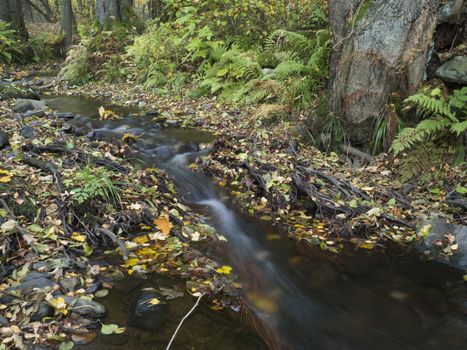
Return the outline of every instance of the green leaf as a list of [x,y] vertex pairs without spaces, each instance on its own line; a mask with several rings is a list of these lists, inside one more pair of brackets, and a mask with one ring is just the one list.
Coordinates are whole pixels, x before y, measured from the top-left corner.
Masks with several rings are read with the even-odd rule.
[[101,327],[101,333],[105,335],[109,335],[115,333],[119,328],[119,326],[115,324],[102,324]]
[[459,185],[455,190],[456,192],[460,194],[465,195],[467,194],[467,188]]
[[69,350],[73,349],[74,345],[75,344],[71,341],[67,341],[69,342],[65,342],[61,343],[58,349],[61,350]]

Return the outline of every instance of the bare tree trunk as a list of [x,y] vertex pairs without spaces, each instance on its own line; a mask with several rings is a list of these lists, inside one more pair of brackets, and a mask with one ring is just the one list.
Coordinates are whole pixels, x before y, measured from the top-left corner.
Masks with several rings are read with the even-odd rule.
[[439,0],[411,0],[410,2],[402,0],[329,0],[329,11],[334,40],[334,48],[331,61],[329,95],[330,95],[329,108],[332,113],[343,118],[350,125],[351,139],[356,145],[362,145],[368,142],[371,136],[374,119],[381,114],[393,93],[405,96],[414,92],[422,83],[428,58],[428,53],[436,26]]
[[61,5],[61,16],[60,29],[63,34],[64,32],[65,38],[65,45],[67,48],[71,45],[72,41],[73,31],[73,12],[72,7],[71,0],[62,0]]
[[95,8],[96,18],[101,25],[107,24],[107,23],[115,21],[122,21],[126,18],[123,17],[132,9],[133,5],[133,0],[96,0],[96,4]]
[[0,20],[10,23],[12,28],[15,29],[22,39],[26,41],[28,38],[28,33],[25,25],[22,4],[22,0],[0,0]]

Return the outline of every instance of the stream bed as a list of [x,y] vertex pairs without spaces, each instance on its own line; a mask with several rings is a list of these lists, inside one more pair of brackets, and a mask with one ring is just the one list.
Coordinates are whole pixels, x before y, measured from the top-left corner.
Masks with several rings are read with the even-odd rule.
[[[77,115],[69,122],[77,129],[84,127],[92,130],[90,138],[121,138],[126,132],[139,137],[133,145],[137,159],[147,165],[164,168],[173,179],[187,204],[204,214],[208,222],[227,239],[227,248],[220,253],[215,247],[204,246],[204,253],[223,263],[232,266],[235,277],[243,286],[243,298],[252,315],[255,327],[273,349],[464,349],[467,345],[467,296],[461,272],[438,263],[421,260],[417,254],[389,246],[383,251],[354,250],[350,246],[338,255],[324,252],[319,248],[292,241],[278,228],[243,213],[225,191],[205,175],[191,171],[187,166],[195,158],[208,152],[208,144],[213,141],[213,136],[200,130],[154,124],[154,115],[136,117],[137,109],[108,106],[104,102],[73,96],[42,96],[45,103],[56,111]],[[264,349],[268,348],[250,328],[225,314],[215,312],[203,304],[183,326],[172,349]],[[169,323],[159,332],[148,332],[131,328],[123,335],[101,336],[83,349],[164,349],[178,322],[194,303],[193,298],[186,296],[174,301]],[[159,276],[151,276],[148,280],[138,281],[132,278],[121,281],[102,302],[110,310],[105,322],[125,326],[128,307],[135,293],[125,288],[134,284],[146,287],[167,286],[179,283]],[[122,114],[123,119],[102,121],[96,118],[101,105]]]

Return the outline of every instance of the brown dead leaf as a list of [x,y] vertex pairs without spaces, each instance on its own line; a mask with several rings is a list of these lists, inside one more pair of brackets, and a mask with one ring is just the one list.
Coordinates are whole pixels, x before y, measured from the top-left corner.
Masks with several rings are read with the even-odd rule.
[[159,229],[164,235],[168,235],[170,232],[171,228],[173,228],[173,224],[170,221],[167,215],[162,215],[164,216],[161,216],[157,219],[154,220],[154,224],[156,225],[157,229]]

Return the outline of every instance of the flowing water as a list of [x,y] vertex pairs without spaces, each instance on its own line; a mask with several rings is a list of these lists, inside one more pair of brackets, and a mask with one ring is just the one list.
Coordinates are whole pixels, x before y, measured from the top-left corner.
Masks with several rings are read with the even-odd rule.
[[[121,137],[125,132],[139,136],[134,146],[136,157],[148,165],[156,165],[167,170],[174,180],[187,203],[205,214],[207,219],[227,240],[227,248],[220,253],[218,249],[205,247],[205,252],[234,268],[234,273],[242,284],[246,303],[253,314],[256,326],[266,337],[273,349],[467,349],[467,303],[465,286],[462,281],[462,273],[433,262],[421,261],[417,255],[391,248],[387,252],[353,251],[349,248],[337,256],[322,252],[319,248],[291,241],[278,229],[242,213],[223,190],[217,187],[212,180],[202,174],[192,171],[185,165],[207,150],[199,149],[197,145],[212,142],[212,136],[199,130],[174,127],[163,127],[154,123],[152,117],[134,117],[134,109],[116,108],[125,118],[115,121],[101,121],[95,118],[98,108],[104,103],[77,97],[44,97],[49,106],[62,112],[69,112],[88,116],[76,117],[72,122],[75,126],[93,129],[92,137]],[[236,322],[225,316],[215,315],[203,307],[194,318],[185,324],[174,349],[262,349],[266,346]],[[157,334],[130,333],[122,344],[109,344],[102,336],[88,347],[94,349],[159,349],[168,340],[176,322],[193,301],[183,298],[171,325]],[[126,314],[123,307],[132,294],[112,292],[106,302],[111,311],[109,319],[124,322],[120,317]]]

